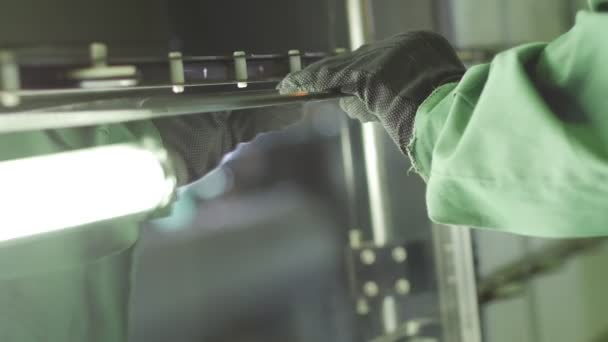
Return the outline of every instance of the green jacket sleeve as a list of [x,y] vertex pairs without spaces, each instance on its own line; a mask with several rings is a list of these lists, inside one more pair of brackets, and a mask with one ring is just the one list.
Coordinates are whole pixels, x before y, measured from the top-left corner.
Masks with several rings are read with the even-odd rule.
[[501,53],[490,64],[472,67],[459,83],[441,86],[420,106],[416,118],[414,136],[408,147],[415,167],[428,183],[427,201],[430,218],[439,223],[492,229],[528,235],[551,237],[574,237],[608,235],[608,117],[605,112],[608,107],[608,96],[604,93],[608,85],[608,68],[604,65],[608,57],[608,46],[604,43],[608,26],[608,15],[581,11],[572,30],[551,43],[526,45]]

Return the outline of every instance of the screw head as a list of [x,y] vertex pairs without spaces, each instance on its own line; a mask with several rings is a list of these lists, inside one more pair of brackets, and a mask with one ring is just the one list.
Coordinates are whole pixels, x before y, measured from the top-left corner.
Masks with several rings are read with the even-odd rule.
[[170,51],[168,55],[169,59],[181,59],[182,57],[182,53],[177,51],[172,51],[171,53]]
[[367,249],[363,249],[360,254],[360,258],[363,264],[368,265],[373,265],[376,259],[376,256],[373,250]]
[[406,279],[401,278],[403,279],[398,279],[395,284],[395,290],[398,294],[403,295],[405,295],[409,293],[411,289],[411,285],[409,281]]
[[367,315],[370,311],[369,305],[365,299],[362,298],[357,300],[356,311],[359,315]]
[[404,263],[407,258],[407,252],[405,248],[401,247],[395,247],[392,251],[392,256],[395,261],[399,263]]
[[375,297],[379,294],[379,290],[378,286],[375,282],[371,281],[364,283],[363,292],[369,297]]

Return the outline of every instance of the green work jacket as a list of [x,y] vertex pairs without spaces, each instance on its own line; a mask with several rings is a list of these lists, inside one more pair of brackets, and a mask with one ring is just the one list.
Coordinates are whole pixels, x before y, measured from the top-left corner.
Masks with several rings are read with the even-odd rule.
[[[416,118],[415,136],[409,147],[417,169],[428,182],[427,200],[431,219],[442,223],[489,228],[525,234],[548,236],[585,236],[606,234],[608,195],[608,118],[602,117],[608,98],[602,91],[608,79],[608,72],[601,61],[608,60],[608,46],[603,42],[608,26],[608,15],[580,12],[574,29],[552,43],[527,45],[502,53],[490,64],[471,68],[459,84],[450,84],[437,89],[420,108]],[[133,248],[138,238],[138,222],[118,221],[109,225],[84,227],[63,232],[0,244],[0,341],[36,342],[127,341],[128,309],[133,263]],[[93,146],[137,140],[144,135],[161,140],[152,123],[145,122],[136,124],[0,135],[0,161]],[[27,189],[34,197],[37,189]]]
[[577,14],[575,26],[568,32],[549,44],[540,43],[521,46],[497,55],[491,63],[470,68],[459,83],[441,86],[421,105],[416,116],[414,136],[408,147],[417,170],[427,181],[427,202],[430,219],[443,224],[468,226],[542,237],[578,237],[608,235],[608,75],[605,63],[608,58],[608,13],[582,11]]

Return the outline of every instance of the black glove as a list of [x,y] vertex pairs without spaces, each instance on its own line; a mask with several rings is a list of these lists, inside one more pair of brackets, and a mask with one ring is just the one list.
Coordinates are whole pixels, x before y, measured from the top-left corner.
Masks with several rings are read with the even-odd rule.
[[280,107],[251,109],[183,116],[153,120],[154,124],[160,133],[164,145],[168,150],[176,171],[178,180],[181,185],[197,180],[219,165],[224,155],[234,150],[239,143],[252,140],[260,133],[281,129],[301,119],[301,106],[282,106]]
[[365,122],[379,120],[404,153],[413,133],[414,117],[419,106],[431,93],[435,88],[450,82],[458,81],[466,71],[447,40],[437,34],[429,32],[411,32],[392,37],[386,40],[363,46],[354,52],[337,55],[313,64],[301,71],[291,74],[279,84],[278,88],[282,94],[302,91],[313,92],[336,91],[354,95],[354,97],[342,99],[341,106],[350,116]]

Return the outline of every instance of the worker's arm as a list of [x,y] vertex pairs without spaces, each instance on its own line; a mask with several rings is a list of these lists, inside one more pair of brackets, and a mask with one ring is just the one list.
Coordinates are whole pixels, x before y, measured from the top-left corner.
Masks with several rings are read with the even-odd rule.
[[234,150],[239,143],[248,142],[255,138],[258,134],[283,128],[298,121],[301,116],[301,108],[297,106],[281,106],[283,107],[252,109],[227,112],[221,112],[162,119],[154,120],[153,123],[159,133],[163,144],[168,150],[181,185],[187,184],[200,178],[220,164],[223,157],[228,153]]
[[[608,57],[608,49],[603,41],[608,24],[608,14],[581,12],[573,29],[552,43],[523,46],[498,55],[491,64],[473,67],[459,80],[430,78],[429,64],[449,75],[458,76],[445,43],[428,35],[417,36],[414,43],[407,43],[407,36],[397,43],[357,53],[349,57],[349,65],[324,62],[287,79],[281,86],[285,91],[324,87],[354,94],[356,98],[343,103],[343,109],[359,118],[371,118],[380,121],[402,150],[409,155],[416,169],[427,182],[427,200],[430,217],[439,223],[488,228],[530,235],[564,237],[608,234],[608,119],[605,112],[608,107],[608,71],[604,64]],[[396,76],[403,76],[403,70],[414,70],[401,83],[392,79]],[[419,103],[418,92],[426,93],[426,99]],[[412,107],[416,107],[414,120],[410,119]]]
[[470,69],[458,85],[446,85],[429,98],[420,108],[416,120],[416,131],[409,147],[421,173],[428,181],[427,201],[431,217],[438,222],[492,228],[525,234],[564,237],[608,234],[608,143],[608,97],[604,94],[608,84],[608,74],[604,65],[608,52],[601,38],[608,27],[608,15],[581,11],[574,29],[547,45],[541,44],[524,46],[498,55],[491,64]]

